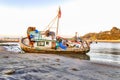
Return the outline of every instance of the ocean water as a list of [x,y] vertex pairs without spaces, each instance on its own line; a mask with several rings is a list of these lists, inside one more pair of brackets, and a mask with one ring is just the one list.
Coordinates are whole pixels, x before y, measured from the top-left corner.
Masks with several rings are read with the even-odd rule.
[[99,42],[97,43],[93,43],[90,45],[91,49],[89,53],[86,53],[90,56],[90,60],[97,61],[109,62],[113,62],[118,63],[120,64],[120,43],[109,43]]
[[7,43],[7,46],[3,46],[7,49],[7,51],[19,52],[23,51],[22,50],[19,45],[19,43],[15,42],[8,42],[6,43],[0,43],[1,44],[6,45]]

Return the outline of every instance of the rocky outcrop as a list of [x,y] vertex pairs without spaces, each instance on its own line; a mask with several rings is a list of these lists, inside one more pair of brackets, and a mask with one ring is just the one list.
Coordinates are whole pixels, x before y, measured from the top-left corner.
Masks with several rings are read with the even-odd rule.
[[108,31],[104,31],[97,33],[90,33],[86,34],[83,36],[81,37],[84,39],[97,40],[119,40],[120,38],[120,29],[116,27],[113,27],[112,29]]

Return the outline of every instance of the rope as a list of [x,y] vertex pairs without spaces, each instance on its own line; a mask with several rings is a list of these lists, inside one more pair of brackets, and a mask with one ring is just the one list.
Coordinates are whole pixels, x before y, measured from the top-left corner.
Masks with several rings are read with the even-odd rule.
[[[56,16],[48,25],[47,27],[46,25],[46,29],[45,27],[44,31],[47,30],[48,27],[48,30],[51,28],[58,16]],[[50,25],[51,25],[51,26],[50,27]]]

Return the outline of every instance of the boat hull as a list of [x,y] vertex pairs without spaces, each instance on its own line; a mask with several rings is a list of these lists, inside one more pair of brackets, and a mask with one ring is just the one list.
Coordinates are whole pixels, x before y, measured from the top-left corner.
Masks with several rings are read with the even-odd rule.
[[36,47],[37,48],[31,47],[29,46],[24,44],[23,42],[25,41],[23,40],[27,38],[22,38],[20,41],[20,46],[23,51],[27,53],[48,53],[52,54],[50,53],[55,54],[74,54],[72,53],[81,54],[85,54],[89,52],[90,50],[90,48],[89,47],[85,49],[81,50],[75,50],[69,49],[65,50],[59,49],[55,50],[57,49],[40,49]]

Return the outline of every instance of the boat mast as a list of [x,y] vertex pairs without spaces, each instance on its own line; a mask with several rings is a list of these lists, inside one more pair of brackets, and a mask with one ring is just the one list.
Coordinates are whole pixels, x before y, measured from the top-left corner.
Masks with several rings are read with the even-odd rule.
[[58,31],[59,23],[59,17],[57,20],[57,24],[56,35],[58,35]]
[[58,19],[57,20],[57,24],[56,35],[58,35],[58,31],[59,23],[59,18],[61,18],[61,10],[59,6],[58,14],[57,15]]

